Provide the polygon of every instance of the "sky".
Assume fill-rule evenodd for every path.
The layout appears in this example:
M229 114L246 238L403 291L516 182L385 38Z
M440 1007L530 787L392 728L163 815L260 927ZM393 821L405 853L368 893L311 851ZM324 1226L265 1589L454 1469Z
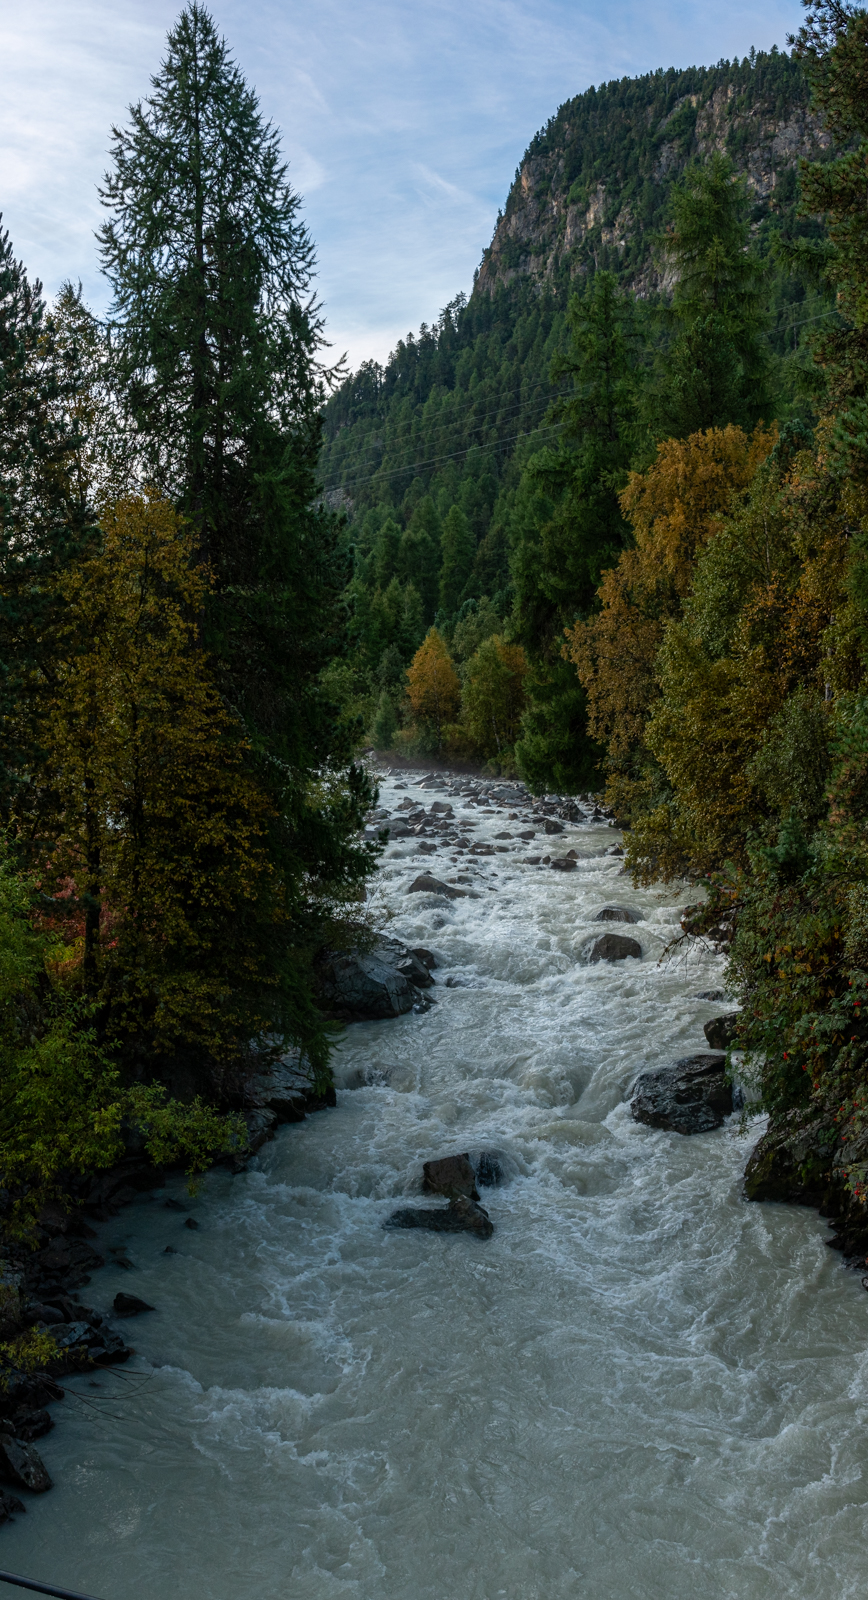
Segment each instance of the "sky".
M429 321L460 291L468 292L518 164L531 138L564 101L593 84L666 66L706 65L784 43L803 15L799 0L730 0L727 5L701 0L425 0L215 0L210 10L266 115L281 131L292 185L301 195L318 256L318 289L335 355L346 352L353 369L366 359L384 360L399 338ZM51 296L65 278L82 281L89 304L101 314L108 308L108 289L100 274L94 238L102 214L96 188L106 168L110 125L125 122L127 106L145 96L181 0L0 0L0 59L3 63L3 95L0 104L0 208L17 254Z

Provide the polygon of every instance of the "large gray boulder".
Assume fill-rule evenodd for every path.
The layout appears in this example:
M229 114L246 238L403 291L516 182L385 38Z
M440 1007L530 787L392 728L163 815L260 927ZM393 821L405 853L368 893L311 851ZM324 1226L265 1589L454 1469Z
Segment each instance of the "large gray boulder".
M378 1020L405 1014L423 999L420 991L432 982L427 965L398 940L379 934L370 946L344 952L323 951L316 965L317 992L320 1005L330 1016L343 1021Z
M634 1120L656 1128L674 1131L687 1135L709 1131L719 1126L734 1109L732 1084L725 1078L726 1057L722 1054L702 1053L675 1061L672 1065L641 1073L634 1084L630 1104Z

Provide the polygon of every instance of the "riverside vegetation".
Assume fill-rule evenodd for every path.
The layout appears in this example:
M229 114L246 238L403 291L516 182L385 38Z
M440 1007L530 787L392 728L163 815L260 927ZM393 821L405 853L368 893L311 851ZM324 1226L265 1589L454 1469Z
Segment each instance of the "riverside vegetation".
M362 744L471 760L567 795L604 781L638 880L695 880L708 890L688 927L728 937L746 1072L773 1124L751 1174L752 1193L818 1198L859 1244L868 1167L868 856L868 565L868 222L865 199L868 13L824 0L812 5L792 51L608 85L564 106L530 148L473 289L379 368L330 369L312 283L313 253L271 129L202 6L184 9L149 95L114 134L99 247L115 301L102 325L67 284L49 309L4 235L0 249L0 800L4 837L0 876L0 1159L7 1236L27 1240L49 1204L132 1148L197 1169L238 1145L238 1086L293 1049L326 1084L330 1028L315 1000L315 955L349 938L379 846L361 836L374 791L355 755ZM12 1371L46 1357L12 1320L2 1359Z

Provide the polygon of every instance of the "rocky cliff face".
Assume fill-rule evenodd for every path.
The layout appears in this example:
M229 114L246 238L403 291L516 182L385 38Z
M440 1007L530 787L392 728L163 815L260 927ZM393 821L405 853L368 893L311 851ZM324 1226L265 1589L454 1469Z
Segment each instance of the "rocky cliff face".
M653 236L663 226L670 189L689 163L707 158L715 150L730 154L755 199L753 224L758 230L764 219L795 212L799 159L816 159L831 141L808 108L807 90L798 63L776 53L750 61L682 74L655 74L594 89L567 104L529 146L477 275L475 293L486 293L524 276L550 284L581 275L591 267L612 269L640 296L668 287L654 259Z

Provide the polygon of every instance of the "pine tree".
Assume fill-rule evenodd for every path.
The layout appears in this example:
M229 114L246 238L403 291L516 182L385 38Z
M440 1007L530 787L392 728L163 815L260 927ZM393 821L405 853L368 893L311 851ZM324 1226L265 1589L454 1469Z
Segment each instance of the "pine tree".
M662 240L664 256L677 277L670 314L677 330L674 342L658 361L657 381L647 393L651 430L661 436L685 437L703 429L735 424L749 430L773 411L768 388L769 356L762 305L763 265L751 250L746 186L726 157L715 152L704 167L688 170L673 196L671 229Z
M320 439L318 408L323 395L322 322L310 292L314 252L281 159L277 132L268 124L204 6L193 0L169 34L167 51L148 98L131 109L129 127L113 130L113 164L101 192L109 216L101 232L103 265L114 292L113 314L119 373L147 472L187 518L212 577L201 633L219 689L235 717L257 782L271 798L268 853L293 911L279 932L263 920L258 963L269 959L277 985L273 1028L323 1052L297 1020L309 1014L300 946L321 939L332 907L352 898L370 864L367 853L352 842L371 795L367 778L351 764L351 736L318 683L321 669L343 647L338 595L348 575L338 555L336 519L319 507L315 473Z

